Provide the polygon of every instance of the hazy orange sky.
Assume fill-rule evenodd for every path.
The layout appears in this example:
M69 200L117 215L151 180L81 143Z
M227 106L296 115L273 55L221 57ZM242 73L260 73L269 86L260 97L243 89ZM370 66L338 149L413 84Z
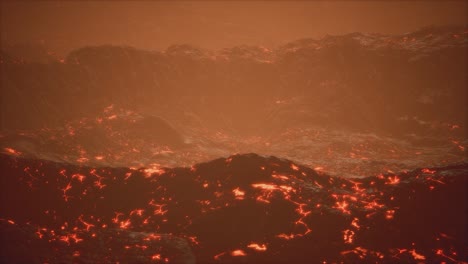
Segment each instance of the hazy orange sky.
M354 32L404 33L427 25L462 24L467 25L467 17L468 1L333 1L329 2L323 1L261 1L250 2L240 1L114 1L41 1L1 2L1 44L24 42L39 42L61 53L86 45L112 44L133 46L139 48L154 50L163 50L172 44L188 43L211 49L217 49L242 44L256 44L272 47L297 39L307 37L320 37L326 34L333 35Z

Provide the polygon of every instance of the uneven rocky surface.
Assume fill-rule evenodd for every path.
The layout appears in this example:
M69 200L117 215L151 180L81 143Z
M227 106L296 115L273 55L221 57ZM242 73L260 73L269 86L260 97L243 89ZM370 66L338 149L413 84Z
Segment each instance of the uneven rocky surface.
M399 35L388 35L360 33L294 41L276 49L250 46L242 46L210 51L188 45L173 45L164 52L143 51L129 47L110 46L84 47L70 53L67 58L40 59L32 54L33 47L11 49L6 46L1 56L2 90L0 150L10 149L32 158L92 166L148 167L157 164L168 167L188 166L237 153L255 153L287 158L336 176L359 177L376 175L381 172L411 170L426 166L443 166L465 162L468 145L466 88L467 56L467 28L455 26L438 27L434 26Z
M1 226L2 248L0 256L3 262L14 263L28 262L75 263L115 262L134 263L256 263L365 262L394 263L441 262L452 263L468 261L466 200L468 168L466 164L439 168L424 168L397 175L387 174L358 179L331 177L287 160L250 154L243 154L215 160L185 168L95 168L1 155Z

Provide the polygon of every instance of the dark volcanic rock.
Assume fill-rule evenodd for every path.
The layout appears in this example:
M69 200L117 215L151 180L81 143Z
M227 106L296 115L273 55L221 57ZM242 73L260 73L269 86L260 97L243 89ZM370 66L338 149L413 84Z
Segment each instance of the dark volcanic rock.
M348 179L327 176L283 159L247 154L224 158L186 168L154 168L140 169L112 168L92 168L2 155L0 160L1 180L1 241L7 245L2 252L2 258L12 262L31 261L43 261L71 263L92 263L99 260L135 263L158 262L190 263L194 261L198 263L255 263L366 262L392 263L399 262L446 262L467 261L467 182L468 168L466 164L442 168L420 169L398 175L383 175L360 179ZM19 254L30 246L33 250Z
M166 234L159 234L112 229L101 230L96 233L89 233L81 231L70 232L60 231L50 234L46 228L39 228L29 224L19 225L1 219L0 226L2 233L2 248L0 252L0 263L100 263L104 262L143 263L153 263L166 262L170 260L174 263L195 263L195 259L188 243L185 239Z

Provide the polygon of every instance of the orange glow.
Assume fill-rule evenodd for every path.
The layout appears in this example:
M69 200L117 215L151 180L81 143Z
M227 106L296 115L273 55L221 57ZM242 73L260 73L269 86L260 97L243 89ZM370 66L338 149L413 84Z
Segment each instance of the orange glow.
M264 196L258 196L256 199L257 201L269 204L270 202L270 201L264 198L262 197Z
M135 215L142 216L142 215L144 211L143 209L135 209L131 211L130 214L131 215Z
M342 251L341 254L344 255L352 253L356 254L360 259L362 259L367 255L368 251L367 249L360 247L356 247L356 248L352 250Z
M89 159L85 157L81 157L76 160L76 161L80 163L84 163L89 161Z
M77 179L78 181L83 182L86 177L87 176L85 176L81 174L73 174L72 177L72 179Z
M314 184L318 187L322 189L323 189L323 186L321 185L316 181L314 181Z
M127 229L131 224L131 223L130 219L128 219L124 221L121 221L119 227L122 229Z
M105 186L106 188L106 184L103 184L101 181L101 177L100 179L95 181L94 184L94 185L100 189L104 188Z
M399 177L395 176L391 177L393 176L389 176L387 179L387 180L386 184L395 185L400 183L400 181Z
M272 174L272 177L276 179L284 180L288 180L290 179L286 176L282 175Z
M72 188L71 183L70 181L65 188L61 189L63 192L63 197L65 201L68 201L68 198L70 198L70 196L67 196L67 191L71 189Z
M244 198L245 192L241 190L239 189L241 188L235 188L237 189L233 189L232 191L237 200L243 200Z
M152 200L147 204L155 208L155 210L153 212L154 215L163 215L167 213L169 211L162 209L167 205L165 204L158 204L153 201L155 200Z
M261 245L256 243L252 243L250 244L246 247L253 249L257 251L266 251L267 249L266 245L265 244L261 244Z
M246 256L245 252L242 250L235 250L231 252L231 255L234 256Z
M427 168L425 168L421 170L423 173L428 174L432 174L437 173L435 172L437 171L433 170Z
M314 170L319 171L324 171L324 167L320 166L316 166L318 167L314 167Z
M161 168L159 164L150 164L150 167L143 170L144 174L145 172L146 177L150 177L154 175L160 175L166 172Z
M219 260L220 257L226 254L226 252L221 252L223 253L218 254L213 257L215 260Z
M279 234L275 237L281 238L286 240L290 240L293 239L298 236L302 236L301 235L289 234L290 235L283 233L281 234Z
M343 202L336 202L335 206L333 207L341 211L346 214L350 214L350 211L347 209L349 205L346 201L341 201Z
M260 183L258 184L252 184L252 187L261 189L266 190L277 190L278 188L279 187L273 184Z
M358 218L354 218L352 221L351 226L355 227L358 231L360 229L359 220Z
M19 155L21 155L21 152L14 150L16 149L10 148L4 148L5 151L10 154L18 156Z
M389 220L394 218L395 210L387 210L385 215L386 219L387 219Z
M377 202L377 201L374 200L370 202L364 202L363 200L363 203L367 204L363 207L369 210L373 210L379 208L383 208L384 206L384 205Z
M80 238L76 235L78 234L71 234L69 235L61 236L60 235L59 240L64 242L70 245L71 242L78 243L83 241L84 240Z
M424 260L426 259L425 256L422 255L417 253L416 250L412 249L414 250L408 251L411 253L415 260Z
M107 117L108 120L112 120L117 119L117 115L112 115Z
M81 216L77 219L84 225L85 225L86 232L87 231L89 231L91 227L92 227L96 226L87 222L82 219L83 217L83 215L79 215Z
M444 253L443 249L437 249L436 252L436 254L448 259L451 261L455 262L459 262L454 258L445 254ZM456 255L456 253L454 252L451 254Z
M345 243L348 244L352 244L354 239L355 232L351 230L348 229L343 231L343 238Z
M294 164L291 164L290 168L291 166L291 170L292 169L296 171L299 171L299 167Z

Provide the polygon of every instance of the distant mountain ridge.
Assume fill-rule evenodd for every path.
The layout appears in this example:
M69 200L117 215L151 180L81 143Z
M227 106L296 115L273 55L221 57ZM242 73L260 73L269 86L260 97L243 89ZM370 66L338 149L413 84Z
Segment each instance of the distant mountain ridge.
M432 122L444 122L462 124L462 130L466 133L466 84L468 32L464 27L428 27L408 34L387 36L378 34L353 33L341 36L327 36L319 40L305 39L292 42L273 50L262 47L240 46L211 52L188 45L175 45L168 48L164 53L145 51L127 47L107 46L87 47L71 52L65 60L45 64L31 63L2 52L3 98L1 126L5 129L24 128L34 128L58 124L62 121L93 114L108 105L115 104L132 109L168 106L176 111L182 107L188 108L213 125L219 124L222 115L229 117L233 129L240 131L251 131L259 119L265 119L264 106L275 102L297 97L310 104L305 110L309 113L320 111L322 116L314 115L305 118L326 125L363 128L359 121L363 119L370 130L378 128L383 131L395 129L395 120L403 116L415 117ZM247 114L237 109L239 104L256 110ZM405 129L414 132L414 125L404 125ZM398 101L400 107L392 107L388 103ZM353 116L348 116L351 109L355 112ZM31 118L32 110L36 114Z
M185 107L217 127L223 115L229 118L233 129L250 133L255 130L256 120L265 119L265 106L293 98L300 98L302 104L309 104L304 110L309 113L320 111L321 115L304 115L297 112L293 113L316 123L364 129L359 120L365 121L367 127L384 131L396 130L395 120L403 116L413 117L431 122L446 122L462 125L462 132L466 132L466 84L468 32L464 27L429 27L402 35L390 35L354 33L341 36L327 36L321 39L303 39L286 44L275 50L252 46L241 46L215 51L207 51L188 45L173 45L163 53L139 50L129 47L107 46L87 47L71 52L66 59L38 63L28 62L27 58L19 58L2 51L1 64L3 80L2 89L3 97L1 125L2 129L33 128L56 125L66 120L94 114L112 103L133 110L139 109L168 107L176 112ZM416 125L399 123L405 132L414 132ZM248 114L238 109L239 104L254 110ZM399 107L389 106L394 101L399 102ZM354 110L354 116L349 116L350 110ZM30 112L36 113L32 119Z

